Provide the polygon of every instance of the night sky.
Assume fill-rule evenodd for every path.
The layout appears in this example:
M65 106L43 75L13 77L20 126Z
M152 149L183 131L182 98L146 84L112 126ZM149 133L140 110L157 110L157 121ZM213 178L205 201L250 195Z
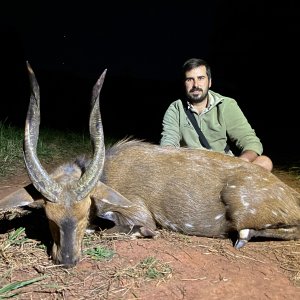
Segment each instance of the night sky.
M104 69L108 70L101 96L101 108L105 134L122 137L130 135L157 143L160 138L162 117L169 104L181 96L181 85L179 77L182 64L187 58L198 57L207 60L212 67L213 91L235 98L263 143L266 154L275 157L280 155L297 157L300 149L298 129L299 76L300 60L299 56L300 14L295 1L285 1L275 5L272 1L219 1L215 0L197 1L127 1L86 1L77 3L73 1L32 1L19 1L3 4L0 13L1 51L1 99L0 120L23 128L29 99L29 85L25 62L29 61L40 85L41 95L41 126L65 129L83 130L88 128L89 103L92 87Z

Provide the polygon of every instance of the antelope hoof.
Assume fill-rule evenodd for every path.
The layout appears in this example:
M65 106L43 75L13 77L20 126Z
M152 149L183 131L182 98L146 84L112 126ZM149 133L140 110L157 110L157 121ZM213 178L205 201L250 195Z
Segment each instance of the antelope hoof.
M249 229L243 229L239 231L239 237L236 242L234 246L234 248L239 249L245 246L251 238L253 235L253 231Z
M248 240L240 239L238 239L235 244L234 247L234 248L239 249L243 247L247 244Z

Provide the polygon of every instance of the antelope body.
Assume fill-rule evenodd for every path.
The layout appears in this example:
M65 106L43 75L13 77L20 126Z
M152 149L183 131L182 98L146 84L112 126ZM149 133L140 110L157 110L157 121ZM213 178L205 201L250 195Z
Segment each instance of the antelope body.
M103 131L99 106L99 95L104 79L105 71L95 85L93 90L90 120L90 131L94 152L91 160L80 158L73 163L63 165L49 175L40 164L36 152L40 117L39 104L39 88L33 72L28 63L28 68L31 81L32 91L25 127L24 152L24 159L29 176L35 189L39 191L39 197L35 198L24 187L0 200L0 209L8 209L18 206L30 205L37 200L42 200L53 238L52 258L55 262L67 266L73 266L80 260L83 236L88 225L97 217L114 221L115 227L111 230L134 232L142 236L154 236L157 226L191 235L223 238L234 232L239 233L235 248L243 247L254 236L288 239L300 239L300 194L271 173L261 167L227 155L207 150L180 148L166 148L136 140L122 140L105 151Z

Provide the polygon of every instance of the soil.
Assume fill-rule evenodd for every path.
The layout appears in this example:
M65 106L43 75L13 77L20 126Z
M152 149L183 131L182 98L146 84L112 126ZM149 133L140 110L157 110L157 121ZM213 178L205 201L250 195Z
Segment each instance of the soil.
M162 230L159 238L151 239L109 238L104 236L97 241L109 246L116 254L111 258L104 261L99 261L83 255L82 261L74 268L66 270L53 265L46 250L42 248L33 248L25 245L5 254L0 257L1 266L0 287L10 282L26 280L43 275L48 276L42 281L23 288L19 291L18 299L165 299L294 299L300 299L300 241L251 240L245 247L239 250L234 249L231 240L226 240L187 236ZM25 173L0 180L0 199L6 195L29 182ZM162 276L158 278L152 278L145 276L141 262L150 257L155 258L156 264L156 270L161 271ZM299 180L293 174L278 170L274 170L275 175L300 192ZM0 218L0 242L4 243L7 236L3 229ZM31 225L27 222L24 227Z

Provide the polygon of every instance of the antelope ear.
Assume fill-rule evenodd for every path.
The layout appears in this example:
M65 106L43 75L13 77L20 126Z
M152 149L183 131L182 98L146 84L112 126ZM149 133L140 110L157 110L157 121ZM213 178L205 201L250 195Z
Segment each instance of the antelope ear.
M112 188L108 186L103 183L98 181L96 186L90 195L91 199L94 200L97 208L100 209L104 206L115 206L121 208L128 208L132 206L133 206L132 202L128 200L128 199Z
M18 207L29 205L34 203L38 205L34 205L36 206L41 206L41 204L42 196L34 187L33 184L29 184L29 185L18 190L12 193L1 199L0 200L0 209L3 210L7 210Z

